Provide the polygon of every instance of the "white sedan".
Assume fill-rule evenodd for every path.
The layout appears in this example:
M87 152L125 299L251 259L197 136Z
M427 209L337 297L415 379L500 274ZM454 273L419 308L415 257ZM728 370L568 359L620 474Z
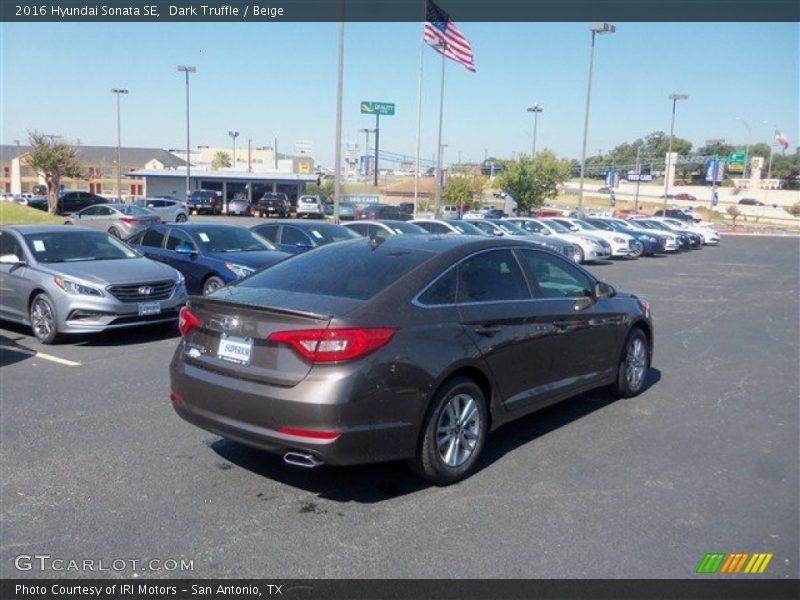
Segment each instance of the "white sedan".
M578 233L592 236L605 241L611 246L611 251L612 257L621 257L638 256L641 252L636 245L641 245L633 236L620 232L614 232L601 230L586 222L580 219L564 217L547 217L542 220L547 222L551 221L559 223L574 233Z
M611 248L609 244L594 237L574 233L562 225L555 222L547 222L542 219L527 217L515 217L507 220L521 227L531 233L537 233L545 236L550 235L558 239L572 243L577 247L578 251L575 257L575 262L584 263L607 259L611 257Z

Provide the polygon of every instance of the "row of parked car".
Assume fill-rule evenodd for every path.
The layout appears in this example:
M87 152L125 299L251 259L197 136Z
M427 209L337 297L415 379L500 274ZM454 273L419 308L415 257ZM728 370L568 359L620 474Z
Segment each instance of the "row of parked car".
M76 226L11 226L0 229L0 317L29 325L40 342L52 343L61 335L177 320L181 337L170 365L170 398L174 409L183 419L218 435L282 455L286 463L306 468L405 459L419 476L444 486L472 474L492 429L550 404L599 386L609 386L617 396L632 397L646 389L654 331L648 301L616 290L578 265L572 236L582 240L596 230L577 218L564 221L565 235L546 217L547 235L523 227L538 220L357 220L341 225L319 220L286 219L259 223L252 228L209 222L157 223L121 240L103 230Z

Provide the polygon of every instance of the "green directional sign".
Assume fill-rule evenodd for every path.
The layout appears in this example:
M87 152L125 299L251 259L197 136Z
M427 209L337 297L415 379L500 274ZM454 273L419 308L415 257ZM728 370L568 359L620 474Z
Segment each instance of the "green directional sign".
M360 113L365 114L386 115L391 116L395 114L395 106L393 103L366 101L362 101L360 104L361 108Z
M730 154L728 160L730 164L744 164L744 159L745 155L744 152L736 152Z

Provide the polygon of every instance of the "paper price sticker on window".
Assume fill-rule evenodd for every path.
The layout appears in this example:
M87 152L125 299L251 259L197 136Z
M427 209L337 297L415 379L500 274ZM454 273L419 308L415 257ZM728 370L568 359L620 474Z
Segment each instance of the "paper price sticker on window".
M44 252L45 250L45 245L43 241L41 240L33 240L33 244L35 252Z

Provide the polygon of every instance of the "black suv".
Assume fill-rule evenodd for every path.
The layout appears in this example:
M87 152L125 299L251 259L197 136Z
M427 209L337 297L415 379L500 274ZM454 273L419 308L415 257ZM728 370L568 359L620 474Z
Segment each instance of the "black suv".
M195 214L209 213L213 215L219 215L222 211L222 199L221 192L210 190L196 190L191 192L187 204L188 210L197 213Z
M679 209L668 209L665 211L662 209L656 210L653 216L660 217L664 217L676 219L687 222L692 223L694 222L692 216L683 211Z
M96 204L108 203L107 199L94 193L79 191L68 191L59 195L57 203L57 215L69 215ZM28 206L44 211L48 211L48 200L45 196L44 198L38 198L28 202Z
M259 217L264 217L287 218L290 216L291 206L288 196L284 193L266 193L256 204L253 208L253 212Z

